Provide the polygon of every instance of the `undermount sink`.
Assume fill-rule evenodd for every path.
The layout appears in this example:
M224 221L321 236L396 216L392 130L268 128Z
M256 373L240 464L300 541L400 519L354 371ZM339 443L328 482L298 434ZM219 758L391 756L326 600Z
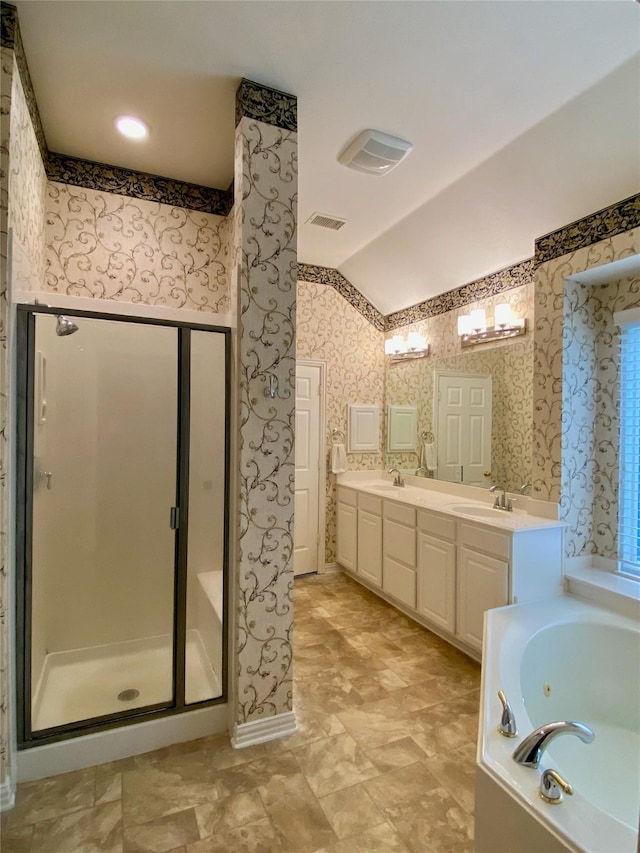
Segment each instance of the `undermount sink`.
M387 492L399 492L402 488L402 487L390 485L375 485L371 487L376 491Z
M452 505L447 508L449 509L462 514L478 516L479 517L495 517L497 513L501 511L493 508L474 505Z

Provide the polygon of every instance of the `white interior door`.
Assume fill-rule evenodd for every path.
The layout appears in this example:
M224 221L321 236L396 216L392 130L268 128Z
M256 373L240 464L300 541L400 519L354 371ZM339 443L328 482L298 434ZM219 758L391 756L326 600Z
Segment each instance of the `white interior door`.
M491 427L492 383L490 375L453 374L437 373L435 404L437 409L436 427L437 459L437 479L479 486L485 485L484 472L491 469Z
M294 576L318 571L320 535L319 512L320 465L321 453L320 449L321 395L322 369L320 365L298 362L296 367L295 506L294 559Z

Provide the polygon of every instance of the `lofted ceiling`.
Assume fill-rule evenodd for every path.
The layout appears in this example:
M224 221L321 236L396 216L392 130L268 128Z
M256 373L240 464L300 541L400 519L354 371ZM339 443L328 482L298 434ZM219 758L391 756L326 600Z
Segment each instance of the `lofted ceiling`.
M630 0L211 0L70 0L17 0L25 50L49 148L56 152L224 189L233 179L234 92L242 76L298 96L299 146L299 261L337 268L385 315L532 256L534 238L640 191L640 5ZM415 146L408 158L389 175L372 178L339 165L337 155L359 132L372 127L410 140ZM129 143L117 135L112 120L123 113L141 116L152 130L145 143ZM315 211L348 220L338 233L304 223Z

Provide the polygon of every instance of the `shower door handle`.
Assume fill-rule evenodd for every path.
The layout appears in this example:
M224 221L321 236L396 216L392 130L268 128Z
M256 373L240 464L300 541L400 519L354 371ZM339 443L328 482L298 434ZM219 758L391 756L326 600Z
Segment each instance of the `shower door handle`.
M41 470L37 470L36 477L38 481L46 483L46 489L50 491L52 488L52 479L53 473L48 471Z
M173 530L177 530L179 527L179 507L171 507L170 516L170 528Z

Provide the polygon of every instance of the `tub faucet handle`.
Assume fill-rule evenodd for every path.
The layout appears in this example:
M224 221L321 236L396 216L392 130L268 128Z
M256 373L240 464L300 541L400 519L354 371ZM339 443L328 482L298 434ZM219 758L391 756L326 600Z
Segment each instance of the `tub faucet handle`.
M553 769L546 769L542 775L539 790L540 797L546 802L552 804L560 804L563 800L563 792L569 795L573 795L573 788L567 781L562 778L558 772Z
M515 718L511 707L503 691L498 691L498 696L503 708L500 724L498 727L498 732L506 737L512 738L517 736L517 728Z

